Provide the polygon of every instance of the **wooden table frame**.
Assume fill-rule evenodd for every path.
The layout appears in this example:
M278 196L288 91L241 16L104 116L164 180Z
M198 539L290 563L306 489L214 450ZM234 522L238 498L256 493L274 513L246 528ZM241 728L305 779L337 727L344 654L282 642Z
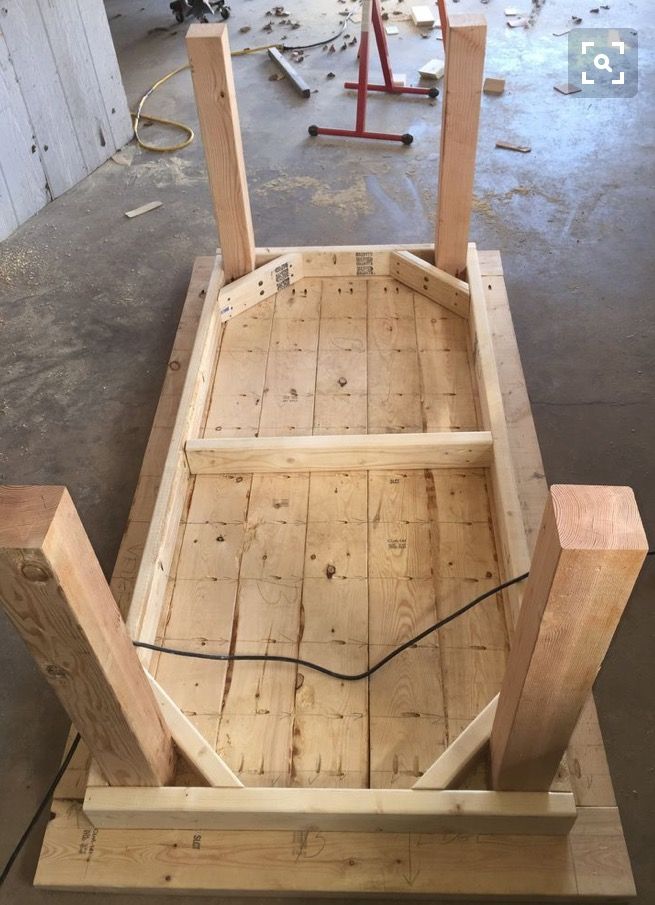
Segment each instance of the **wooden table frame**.
M198 425L207 405L224 322L275 293L280 280L267 277L283 270L286 283L290 258L295 262L294 280L316 275L356 276L363 256L376 277L393 271L397 278L423 284L422 270L429 269L431 280L440 280L440 271L411 253L366 248L356 251L286 252L217 292L219 264L215 264L203 308L140 569L126 623L134 640L153 644L163 614L180 522L193 474L211 472L312 470L318 465L310 453L325 460L322 468L406 468L488 466L496 500L506 501L494 511L502 538L516 536L518 542L504 552L508 577L528 570L529 563L513 469L502 466L499 449L508 444L502 406L481 412L486 430L475 434L370 435L363 437L256 438L248 441L210 441L198 439ZM262 826L306 830L398 831L566 834L576 818L575 800L564 784L549 792L550 781L543 790L504 792L450 788L489 741L492 723L488 722L480 739L478 721L472 722L411 790L375 789L244 789L216 753L212 757L220 776L213 788L126 788L106 783L95 770L85 796L84 810L95 827L250 829ZM481 380L498 383L476 251L469 250L469 273L479 273L471 285L443 278L439 292L450 291L456 296L451 308L461 312L465 301ZM410 270L397 274L393 260L403 255ZM138 651L146 670L151 665L152 651ZM335 457L335 442L346 447L341 454L349 464ZM450 775L443 777L444 764L450 763ZM488 388L479 394L484 401L490 396ZM359 460L355 449L366 447ZM178 710L178 726L186 719Z
M36 886L59 889L217 894L250 893L432 896L474 896L508 899L622 899L635 894L632 874L592 697L588 698L567 750L568 780L576 800L578 818L568 836L387 833L201 830L109 829L93 827L82 809L91 755L82 746L56 792L35 879ZM521 518L529 548L534 547L547 490L510 313L499 252L479 252L485 296L503 400L511 456L519 494ZM142 467L141 476L111 583L113 593L124 611L131 600L147 540L153 506L150 484L162 475L168 441L173 431L170 412L180 398L178 367L188 373L190 341L199 319L215 259L198 257L180 323L160 401ZM430 246L412 249L419 254L428 254Z
M208 270L194 274L172 361L174 392L165 384L111 590L127 622L122 623L66 491L59 488L5 488L1 497L0 593L9 615L72 716L95 760L83 748L58 790L35 882L50 887L223 891L363 892L506 895L627 895L633 888L610 782L593 804L575 777L581 770L578 748L602 748L588 694L648 549L634 499L629 488L552 487L538 537L535 533L546 495L498 257L467 244L480 91L475 75L484 51L485 22L476 16L452 16L449 26L437 241L433 247L377 246L257 250L254 246L227 37L224 26L192 26L188 43L213 196L223 249L199 298ZM503 580L531 572L528 582L506 590L507 619L515 634L501 692L409 789L246 788L148 672L152 651L130 648L128 639L147 644L156 641L190 482L195 474L338 469L485 467L491 489L493 522ZM215 442L200 438L225 323L300 279L391 277L467 321L482 431L394 436L308 437ZM492 789L457 788L459 777L485 752L490 750ZM114 861L145 844L158 852L155 871ZM175 749L200 777L197 787L173 785ZM454 860L473 861L470 871L445 870L440 848L450 838L461 849ZM267 871L249 873L230 857L245 847L258 852ZM349 870L338 876L325 868L350 847ZM575 771L559 765L570 738ZM99 617L88 604L100 594L108 598ZM484 853L496 859L493 871L475 861ZM304 859L309 837L321 850ZM130 674L133 700L121 690ZM298 853L297 832L305 838Z

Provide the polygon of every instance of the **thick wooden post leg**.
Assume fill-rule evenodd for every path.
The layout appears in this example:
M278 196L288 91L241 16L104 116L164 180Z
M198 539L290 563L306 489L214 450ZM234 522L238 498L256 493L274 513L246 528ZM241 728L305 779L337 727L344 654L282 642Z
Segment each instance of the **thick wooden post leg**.
M553 485L543 518L491 734L492 782L496 790L548 791L583 706L586 701L647 553L647 542L632 489L626 487Z
M486 22L483 16L475 14L458 14L450 17L447 32L446 62L442 116L437 218L435 244L435 262L437 267L457 277L465 271L472 203L486 39Z
M228 283L255 269L255 250L253 229L227 28L222 24L193 24L189 29L186 41L199 117L210 186L219 235L225 279Z
M148 681L68 491L62 486L0 487L0 601L111 785L162 786L171 779L174 765L173 744Z

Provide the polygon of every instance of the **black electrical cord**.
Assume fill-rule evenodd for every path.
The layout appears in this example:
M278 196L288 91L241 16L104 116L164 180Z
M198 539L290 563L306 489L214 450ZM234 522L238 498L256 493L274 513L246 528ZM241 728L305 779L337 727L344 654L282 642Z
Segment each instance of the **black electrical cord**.
M448 616L430 626L392 651L367 670L358 674L343 674L303 659L276 655L234 654L213 654L175 649L143 642L133 642L134 646L185 657L210 660L233 661L259 661L284 662L302 666L344 681L358 681L369 677L397 656L430 634L438 630L490 597L501 591L526 579L529 573L525 573L498 585L475 598ZM69 765L81 739L79 732L75 737L56 775L30 821L11 854L0 875L0 887L3 885L14 863ZM647 556L655 555L655 550L649 550Z
M184 657L208 660L233 661L264 661L289 663L317 671L334 678L346 681L357 681L370 677L392 659L427 636L465 613L486 599L507 588L524 580L528 576L528 572L501 584L476 597L458 610L424 630L392 651L373 666L359 674L343 674L303 659L276 655L240 654L216 654L188 651L135 641L133 646ZM15 861L49 801L56 787L70 763L80 741L80 735L77 733L56 775L23 834L16 845L0 876L0 887L4 883Z
M387 663L422 639L441 628L468 611L486 599L505 589L526 579L529 573L525 573L498 585L475 598L453 613L433 624L396 648L371 667L360 673L353 674L341 673L307 660L288 656L269 654L220 654L183 650L145 642L133 641L134 646L158 652L191 658L216 661L259 661L288 663L304 667L343 681L359 681L370 677Z
M170 153L184 148L193 142L195 135L191 127L181 122L154 116L143 112L143 108L148 99L159 87L178 74L189 69L191 64L186 63L167 73L153 84L140 99L136 111L131 114L133 121L134 135L137 142L145 150L162 153ZM335 42L343 33L353 14L348 14L343 20L337 33L329 38L305 45L288 45L276 43L244 48L232 51L230 55L236 57L249 55L275 47L285 52L307 50ZM142 139L139 128L141 121L156 123L176 129L185 133L186 137L181 141L172 145L154 145Z
M359 681L370 677L390 661L429 635L438 630L490 597L526 579L530 573L525 572L494 587L473 599L459 609L433 624L396 648L367 670L353 674L337 672L314 662L289 656L269 654L219 654L185 650L145 642L133 641L134 646L162 653L191 658L216 661L258 661L287 663L304 667L343 681ZM647 552L648 556L655 555L655 550Z
M342 25L338 32L330 38L315 42L310 44L304 45L291 46L285 44L281 46L284 51L295 51L312 49L321 46L332 43L338 39L343 33L348 23L351 19L351 13L348 16L344 18Z
M11 854L0 875L0 887L3 885L15 861L25 844L31 832L38 821L49 802L57 786L69 765L81 740L80 734L78 733L71 744L67 753L58 771L30 821Z

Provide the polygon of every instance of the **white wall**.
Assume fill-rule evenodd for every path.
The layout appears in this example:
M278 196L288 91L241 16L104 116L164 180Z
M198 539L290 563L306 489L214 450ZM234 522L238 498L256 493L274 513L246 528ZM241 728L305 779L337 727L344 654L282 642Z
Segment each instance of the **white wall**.
M93 171L132 137L132 126L112 40L102 0L4 0L0 6L0 240L6 237L50 200L63 193Z

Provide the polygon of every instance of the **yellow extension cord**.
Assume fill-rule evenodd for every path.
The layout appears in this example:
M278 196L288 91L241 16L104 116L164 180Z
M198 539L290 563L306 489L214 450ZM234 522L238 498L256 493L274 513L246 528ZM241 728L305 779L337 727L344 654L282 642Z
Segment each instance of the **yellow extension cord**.
M154 83L142 97L135 113L131 113L136 141L143 148L148 151L164 153L174 152L184 148L191 144L195 137L194 132L189 126L180 122L150 115L142 112L144 104L154 91L177 74L191 68L188 63L173 70ZM139 134L139 125L141 121L153 122L186 132L187 138L177 144L166 146L156 146L144 141ZM281 46L277 44L270 44L231 52L232 57L247 55Z

